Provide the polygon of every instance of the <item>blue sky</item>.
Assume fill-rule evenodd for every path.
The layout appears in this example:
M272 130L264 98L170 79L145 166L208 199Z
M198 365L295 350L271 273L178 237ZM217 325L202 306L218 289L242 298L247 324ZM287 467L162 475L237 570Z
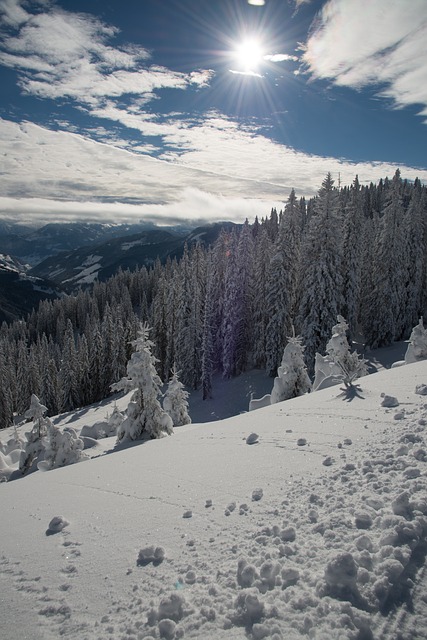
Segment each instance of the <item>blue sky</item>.
M357 173L362 184L393 174L398 166L404 178L427 180L427 0L152 0L0 0L0 217L28 222L83 219L117 221L147 219L163 224L181 220L239 220L267 215L273 205L280 208L293 187L298 196L314 196L328 170L340 184L350 184Z

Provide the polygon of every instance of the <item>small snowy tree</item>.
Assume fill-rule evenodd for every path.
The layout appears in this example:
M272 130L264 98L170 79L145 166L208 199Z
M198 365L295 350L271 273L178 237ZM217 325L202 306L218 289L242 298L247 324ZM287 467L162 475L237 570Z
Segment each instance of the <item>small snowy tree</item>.
M409 340L409 344L405 356L405 364L410 364L422 360L427 359L427 328L424 328L423 322L423 318L421 317L418 324L413 328Z
M31 468L35 466L38 461L43 458L45 447L45 438L47 434L47 429L48 419L44 417L48 407L42 405L38 397L32 393L29 409L25 412L25 418L33 421L33 429L25 434L27 439L24 450L22 451L19 464L19 468L22 474L27 473Z
M303 395L311 390L311 382L307 372L303 354L304 350L301 337L293 337L288 338L288 343L284 350L281 364L278 369L271 394L271 404L272 404Z
M118 441L151 438L159 438L167 434L173 434L173 424L171 418L162 407L158 399L161 395L160 387L162 383L155 367L156 359L152 353L154 344L148 337L149 327L145 324L140 326L137 338L133 343L136 349L127 365L127 376L111 387L116 391L122 390L129 391L135 389L127 408L127 414L118 431Z
M326 351L327 355L323 357L316 353L315 370L315 379L313 385L313 390L317 390L340 382L344 383L346 387L351 387L354 381L358 378L367 374L367 361L355 352L350 352L350 346L347 339L348 324L342 316L337 315L337 323L332 330L332 336L326 346Z
M172 371L172 377L169 382L163 402L163 408L171 418L174 426L180 426L191 423L191 419L188 412L188 399L189 393L184 388L178 377L178 373L174 367Z
M46 419L47 435L45 439L45 450L43 468L48 469L52 469L76 463L86 459L86 455L83 452L84 444L82 439L78 437L75 431L71 428L65 428L63 431L53 424L51 420Z
M118 409L117 405L114 405L114 409L112 413L109 417L107 421L108 429L106 429L106 437L116 436L125 418L123 413Z

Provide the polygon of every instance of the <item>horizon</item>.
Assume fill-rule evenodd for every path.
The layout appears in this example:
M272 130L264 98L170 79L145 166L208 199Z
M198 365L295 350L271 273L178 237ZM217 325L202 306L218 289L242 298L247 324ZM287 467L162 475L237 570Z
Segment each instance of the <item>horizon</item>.
M102 7L96 0L63 0L26 4L18 0L0 0L0 74L2 90L0 129L3 150L0 219L40 225L53 221L150 222L163 225L245 220L267 216L272 207L282 208L293 188L298 198L315 196L325 175L330 171L337 185L350 185L357 174L362 185L402 172L402 179L427 181L427 164L424 153L427 143L427 58L423 44L427 33L427 4L422 0L390 7L386 0L373 0L362 7L354 0L225 1L129 0L126 12L118 1Z

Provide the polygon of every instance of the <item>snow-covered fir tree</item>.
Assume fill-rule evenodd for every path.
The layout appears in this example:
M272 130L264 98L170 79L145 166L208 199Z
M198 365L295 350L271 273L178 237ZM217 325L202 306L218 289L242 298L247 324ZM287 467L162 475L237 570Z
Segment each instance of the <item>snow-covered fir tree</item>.
M301 229L301 210L297 201L294 190L292 190L280 219L278 233L268 272L266 291L266 307L269 320L266 329L266 370L270 376L275 376L286 342L286 337L290 332L294 316L299 272Z
M253 336L252 359L254 366L258 368L266 368L266 354L267 328L269 321L267 302L267 281L271 259L272 245L266 228L262 227L257 233L255 240L254 255L253 307L253 316L252 320L253 328Z
M107 422L108 427L106 430L106 437L116 436L119 431L122 424L125 418L124 414L119 410L115 403L112 414L108 417Z
M214 272L212 268L209 273L207 284L206 299L204 315L204 321L202 343L202 374L201 378L202 388L202 393L203 401L212 398L212 381L215 364L215 347L217 328L215 321L216 316L215 299L213 294L214 288ZM212 259L212 253L209 260L209 265Z
M144 323L140 328L136 340L133 342L135 349L127 366L127 377L112 386L113 390L117 391L122 390L126 391L135 390L128 405L125 418L118 431L118 441L157 438L174 433L172 420L160 404L161 388L162 382L156 371L156 359L152 352L154 344L149 338L149 327Z
M349 193L349 198L345 206L343 226L343 291L344 301L343 310L349 326L350 335L355 335L357 329L360 300L361 274L362 264L362 238L363 218L362 199L359 181L357 175Z
M313 390L317 390L326 386L330 386L338 382L343 382L346 387L351 387L356 379L367 374L367 361L355 351L351 352L351 348L347 339L348 325L346 321L342 316L337 315L337 324L332 327L332 335L326 346L326 357L316 358L315 371L315 379L313 385Z
M302 336L306 348L305 355L309 373L313 373L315 353L323 351L326 345L331 325L341 311L343 304L341 262L341 246L337 191L330 173L328 173L322 184L315 206L315 210L310 220L309 226L302 249L301 275L300 288L301 294L297 317L297 330Z
M25 419L33 421L33 429L25 434L27 441L24 449L21 453L19 468L22 474L28 473L29 471L34 469L38 461L44 459L45 445L45 439L47 435L47 426L49 421L45 416L47 411L47 407L43 405L35 394L32 394L29 408L25 414Z
M84 443L72 428L66 428L62 430L53 424L51 420L47 418L46 423L47 434L45 440L44 460L42 461L43 469L48 470L76 463L84 460L88 457L83 453Z
M375 251L371 268L373 272L372 280L373 284L372 288L365 292L367 313L362 315L362 321L366 342L370 347L375 348L387 345L396 340L401 339L404 331L405 305L407 301L406 284L407 244L404 237L404 221L403 189L400 171L397 170L390 185L386 191L386 202L380 220L379 234L375 244Z
M284 401L304 394L310 392L312 387L304 359L304 348L301 337L297 336L288 337L288 342L284 350L281 364L278 369L271 394L271 404Z
M188 401L189 393L185 390L184 386L179 379L178 373L174 367L172 370L172 376L168 383L166 392L163 401L163 408L171 418L174 427L180 426L191 423L191 419L188 410Z
M222 362L223 376L226 378L232 378L238 372L237 365L238 347L241 336L239 335L242 306L242 298L239 284L237 259L238 255L237 244L238 246L238 239L237 232L233 231L229 237L228 249L226 255L226 266L224 278L224 301L222 323Z
M427 294L425 290L427 282L425 277L427 273L427 202L426 191L422 189L420 181L416 178L411 194L410 202L403 222L404 230L404 240L407 245L406 255L408 256L406 263L406 295L404 327L404 336L408 335L418 318L427 311L424 306L424 298Z
M427 328L424 327L423 318L420 318L419 323L413 328L409 340L409 344L405 356L405 364L410 364L422 360L427 359Z

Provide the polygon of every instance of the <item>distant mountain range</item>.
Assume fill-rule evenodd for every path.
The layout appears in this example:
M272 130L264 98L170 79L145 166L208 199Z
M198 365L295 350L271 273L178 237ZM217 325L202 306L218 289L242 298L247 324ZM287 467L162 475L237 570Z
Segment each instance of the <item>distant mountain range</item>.
M9 322L24 316L37 306L41 300L48 298L53 299L59 296L58 288L52 283L42 278L35 277L28 274L27 267L14 258L8 255L0 254L0 322L4 321Z
M49 257L64 251L71 251L78 248L104 242L110 239L139 233L145 230L156 228L151 224L142 223L130 224L96 223L50 223L40 228L36 229L26 226L5 222L0 222L0 253L12 255L18 258L23 262L34 266ZM184 229L181 233L186 233L189 229Z
M103 281L115 274L119 268L133 270L143 266L150 267L158 257L162 263L168 258L181 257L186 243L189 247L198 241L208 246L215 241L224 226L231 227L233 223L218 223L203 227L199 227L185 234L159 228L144 231L140 233L112 239L100 244L93 243L88 247L83 247L56 255L48 258L31 269L31 275L50 280L67 291L72 291L79 287L83 287L91 284L96 280Z
M54 298L65 292L70 293L81 287L90 286L96 280L106 280L121 268L133 270L143 266L151 266L158 257L163 262L168 258L181 257L186 243L189 247L197 241L209 246L216 240L222 228L231 228L234 223L217 223L190 230L186 227L174 227L162 228L142 223L132 224L72 223L52 223L35 230L31 227L0 221L0 322L13 320L24 316L44 298Z

